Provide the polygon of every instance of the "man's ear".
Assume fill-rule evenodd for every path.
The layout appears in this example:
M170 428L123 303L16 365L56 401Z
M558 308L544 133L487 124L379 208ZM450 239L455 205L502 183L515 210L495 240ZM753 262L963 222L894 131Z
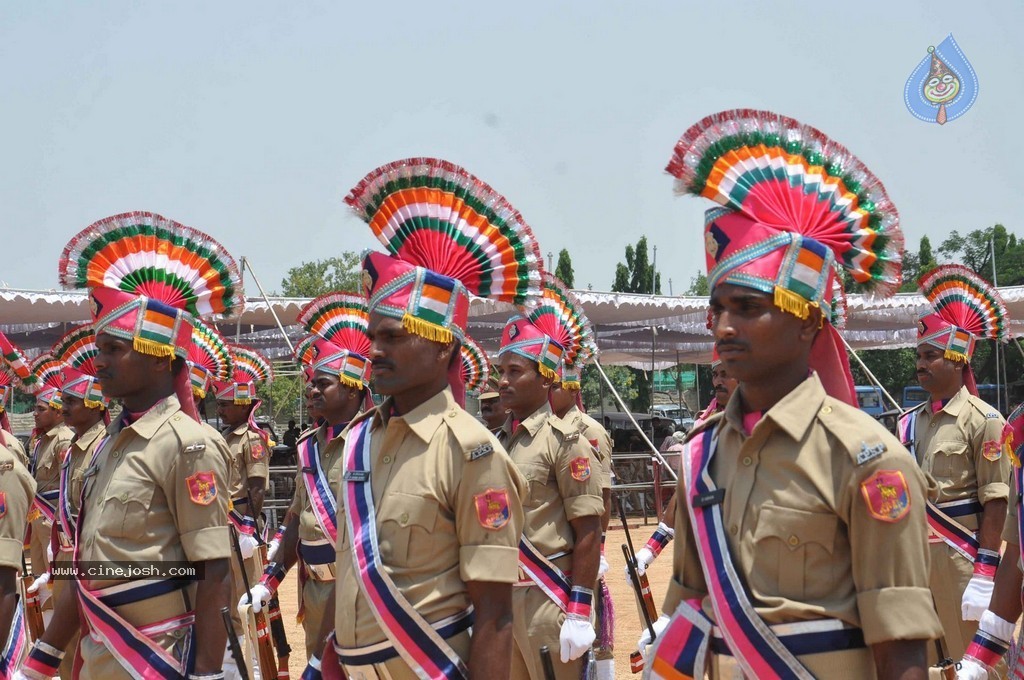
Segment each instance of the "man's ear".
M801 324L799 338L808 342L812 342L820 329L821 329L824 322L822 310L819 306L808 306L809 312L807 318L799 320Z

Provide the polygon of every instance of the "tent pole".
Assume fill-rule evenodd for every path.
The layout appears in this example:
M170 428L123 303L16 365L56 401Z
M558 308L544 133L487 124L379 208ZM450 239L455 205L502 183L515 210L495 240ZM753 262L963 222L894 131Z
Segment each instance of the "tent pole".
M605 373L600 362L595 360L592 364L596 367L608 388L622 409L653 453L654 455L669 472L674 481L678 481L678 477L674 469L666 460L646 435L631 413Z
M869 378L883 393L886 398L894 405L901 415L905 412L898 402L891 396L877 378L860 358L856 352L849 344L842 334L838 333L839 337L841 338L846 349L856 360L858 364L865 372Z
M240 310L236 322L235 343L238 344L240 339L240 332L242 315ZM239 271L242 285L244 291L244 275L246 263L246 256L240 257L241 265Z
M276 323L290 351L294 354L295 349L290 339L284 329L284 327L277 313L260 283L256 274L250 262L244 256L242 259L243 266L247 267L262 296L275 320Z

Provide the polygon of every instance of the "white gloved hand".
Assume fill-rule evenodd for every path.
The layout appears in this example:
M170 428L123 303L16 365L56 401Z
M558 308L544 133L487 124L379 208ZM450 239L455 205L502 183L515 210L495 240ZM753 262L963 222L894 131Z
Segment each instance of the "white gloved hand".
M47 585L50 580L50 575L48 571L34 580L32 584L25 590L29 593L39 593L39 602L41 607L51 596L51 590Z
M16 670L12 676L10 676L11 680L34 680L34 677L29 679L29 676L25 675L20 668Z
M566 618L561 627L559 636L560 642L560 658L562 663L567 663L580 657L591 647L596 638L596 633L589 619L576 618L571 616Z
M248 594L243 594L240 599L237 606L239 613L249 602L249 597L251 594L252 602L252 608L254 613L259 613L264 606L269 602L273 595L267 586L262 583L256 583L248 592Z
M598 578L602 578L609 570L610 566L605 557L604 554L601 554L599 559Z
M252 557L259 544L257 540L254 536L246 535L241 535L239 538L239 549L243 559L248 559Z
M635 553L637 574L641 576L645 574L646 570L655 559L654 554L645 546ZM625 569L627 581L631 581L630 573L627 565Z
M48 564L54 562L54 556L52 544L49 542L47 542L46 547L46 556Z
M962 601L962 620L967 621L975 621L979 620L988 607L990 602L995 582L991 579L977 576L972 576L963 594Z
M645 627L642 634L637 643L640 654L646 661L647 648L652 642L650 628ZM656 636L660 636L668 625L670 618L668 615L662 614L657 620L653 622L653 628Z
M267 562L274 562L276 554L280 546L280 541L277 539L272 539L268 544Z
M958 664L957 671L957 676L958 680L987 680L988 676L988 672L985 667L973 660L965 658Z

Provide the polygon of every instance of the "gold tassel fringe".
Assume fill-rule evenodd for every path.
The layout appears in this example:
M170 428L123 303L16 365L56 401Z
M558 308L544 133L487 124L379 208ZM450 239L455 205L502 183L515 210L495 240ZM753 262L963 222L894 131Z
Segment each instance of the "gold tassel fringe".
M172 360L175 355L175 346L135 336L133 339L133 349L138 352L149 355L159 357L166 357Z
M968 363L969 357L964 353L955 351L951 349L946 349L944 353L944 358L956 362Z
M405 330L409 332L420 336L428 340L444 344L450 343L454 340L454 336L451 330L436 325L425 321L410 314L406 313L402 319L402 323Z
M800 295L776 285L774 289L774 305L783 311L792 314L800 319L808 319L811 303Z

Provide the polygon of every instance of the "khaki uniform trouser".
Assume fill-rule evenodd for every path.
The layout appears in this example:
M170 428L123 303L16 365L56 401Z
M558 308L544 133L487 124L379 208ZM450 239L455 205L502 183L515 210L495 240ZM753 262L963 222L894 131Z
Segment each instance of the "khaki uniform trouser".
M807 655L796 657L815 678L833 680L872 680L876 678L874 661L870 648L853 649ZM712 680L742 680L744 677L735 659L731 656L711 654L708 677Z
M335 581L319 581L307 579L303 585L301 594L304 611L302 624L305 635L305 643L306 659L311 658L319 638L320 627L328 606L333 607L334 603L328 598Z
M546 645L550 651L557 680L579 680L585 655L564 665L560 660L560 629L566 614L537 586L515 586L513 590L513 635L514 639L511 680L545 680L538 650Z
M31 533L30 548L31 570L36 578L46 572L49 567L49 562L46 557L46 551L50 541L50 535L52 524L43 516L31 522ZM53 597L41 607L42 611L52 610L53 606Z
M349 666L342 664L348 680L418 680L418 676L406 663L401 657L396 657L385 662L368 666ZM469 659L470 639L469 631L464 631L447 639L447 642L461 659L465 660ZM579 680L578 676L573 680Z
M237 610L238 603L247 592L245 579L243 579L235 550L232 546L232 553L229 559L231 570L231 593L229 601L229 606L232 622L237 636L241 637L243 633L243 626ZM259 570L256 554L244 561L248 577L248 583L250 587L258 583L263 574Z
M62 680L72 680L74 660L77 651L79 639L79 633L75 632L65 648L65 656L59 667L59 674ZM69 582L67 578L51 579L52 591L52 599L55 603L67 587ZM59 552L55 557L54 563L59 566L71 565L73 558L73 552Z

